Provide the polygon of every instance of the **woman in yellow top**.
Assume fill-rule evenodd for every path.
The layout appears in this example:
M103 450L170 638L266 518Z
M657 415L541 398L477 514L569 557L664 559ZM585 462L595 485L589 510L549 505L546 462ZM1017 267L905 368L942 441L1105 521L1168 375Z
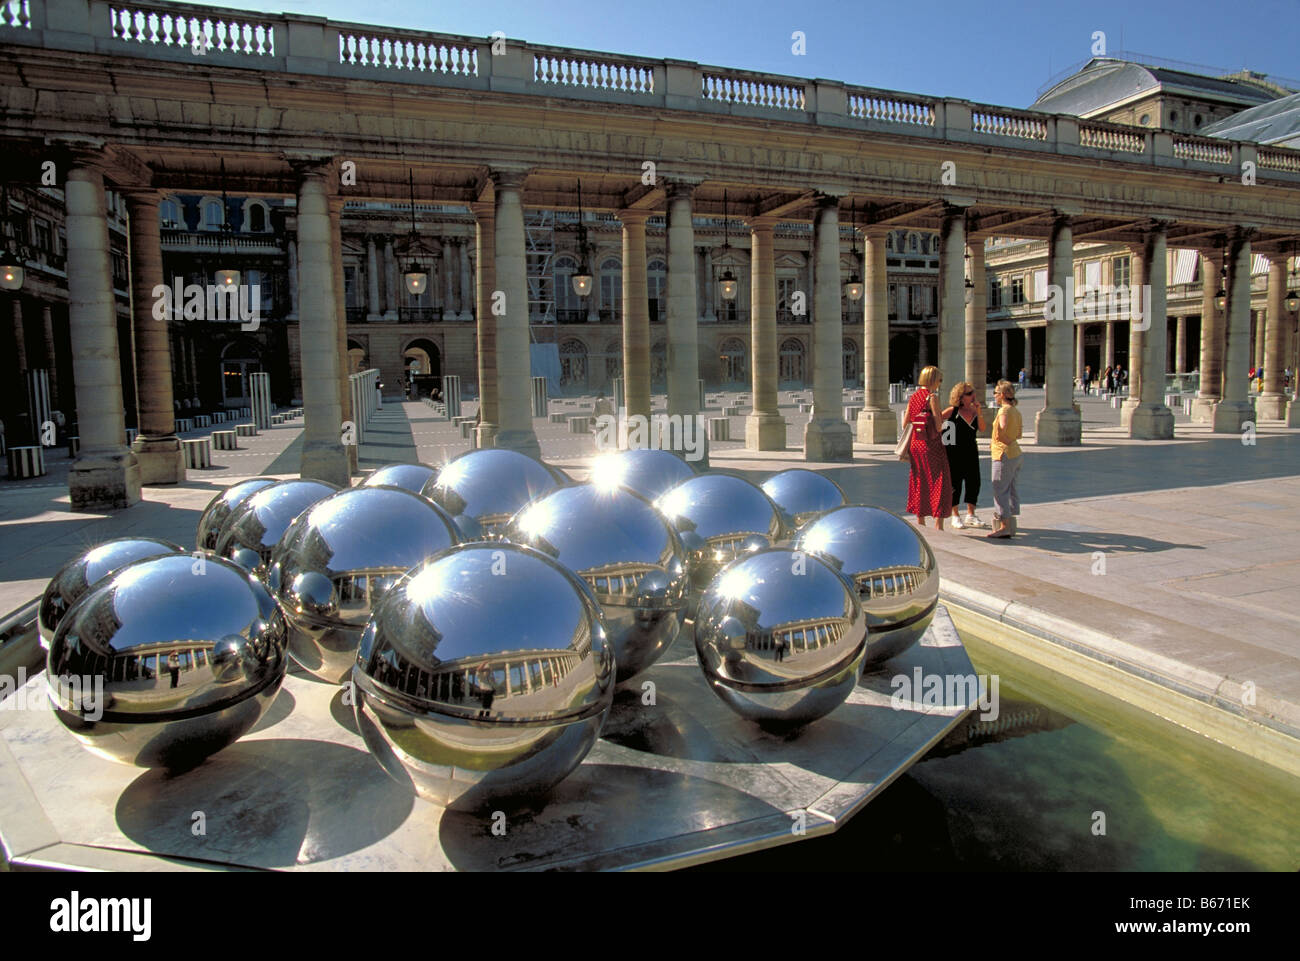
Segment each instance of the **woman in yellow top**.
M1014 536L1020 505L1015 483L1023 461L1022 452L1018 442L1022 435L1022 419L1016 405L1015 388L1008 380L1000 380L995 388L994 400L999 409L993 423L990 448L992 461L991 474L995 505L992 531L986 536L995 539L1008 539Z

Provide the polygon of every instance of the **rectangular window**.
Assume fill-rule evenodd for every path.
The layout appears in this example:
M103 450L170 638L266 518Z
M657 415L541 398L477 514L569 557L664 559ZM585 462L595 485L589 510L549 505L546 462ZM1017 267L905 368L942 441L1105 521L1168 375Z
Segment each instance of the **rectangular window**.
M1113 281L1113 286L1128 286L1131 282L1131 261L1129 255L1115 257L1112 261Z
M35 218L33 222L33 244L41 251L52 252L51 233L51 226L49 221L39 218Z
M1024 303L1025 299L1024 284L1024 276L1018 276L1011 279L1011 304L1016 305Z
M1002 288L1001 281L996 278L992 278L989 284L989 306L992 308L998 308L1002 306Z
M897 318L897 285L893 284L888 284L888 312L891 319Z
M1101 260L1095 260L1084 263L1084 284L1087 288L1094 289L1101 287Z
M777 277L777 317L778 323L795 323L806 319L806 314L803 318L796 316L793 312L794 295L797 289L797 277Z
M1046 269L1040 269L1033 272L1033 302L1042 302L1047 299L1048 273Z
M355 265L345 265L344 270L345 304L346 308L355 309L361 307L360 298L361 287L360 280L360 268ZM249 283L253 282L251 277L254 272L250 271L250 278Z

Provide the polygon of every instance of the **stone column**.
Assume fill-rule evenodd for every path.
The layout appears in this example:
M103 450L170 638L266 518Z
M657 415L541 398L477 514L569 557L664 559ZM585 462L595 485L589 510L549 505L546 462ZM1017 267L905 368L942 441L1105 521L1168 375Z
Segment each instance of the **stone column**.
M1001 357L1000 378L1014 382L1009 366L1009 332L1006 328L1001 331Z
M1081 323L1074 323L1074 339L1075 351L1074 366L1075 372L1074 379L1077 384L1083 377L1086 364L1085 357L1084 335L1086 325Z
M864 380L863 409L858 414L856 432L858 442L866 444L893 443L897 438L897 417L889 405L889 336L887 264L885 243L889 231L884 227L869 227L864 230L864 316L863 325Z
M498 382L498 425L495 446L519 451L536 458L540 457L540 449L531 419L531 383L529 314L522 191L527 171L492 170L491 175L495 189L495 289L504 296L504 309L497 321L496 353Z
M988 379L987 332L987 289L985 263L985 239L983 235L974 234L967 237L966 249L970 255L970 279L973 285L971 302L965 305L965 355L964 378L973 385L978 400L983 404L986 400L986 388ZM963 278L963 301L965 294L965 282Z
M651 411L651 395L649 361L649 319L646 277L645 225L649 213L639 210L625 210L618 213L623 225L623 256L622 273L623 295L623 369L626 411L628 416L641 415L649 418Z
M1143 250L1144 285L1149 291L1146 299L1144 324L1148 325L1142 359L1140 405L1134 410L1130 423L1130 437L1137 439L1172 439L1174 435L1174 413L1164 404L1168 342L1167 297L1167 225L1158 222L1147 233Z
M1045 405L1035 419L1036 444L1051 446L1068 446L1081 444L1081 416L1074 406L1071 374L1071 351L1074 328L1073 315L1074 282L1072 229L1069 217L1057 214L1052 226L1049 254L1049 294L1059 291L1061 295L1057 303L1050 295L1045 310L1046 331L1045 354Z
M457 312L455 282L455 277L458 272L456 261L456 256L455 242L449 238L442 239L440 262L444 295L442 315L442 321L455 321Z
M469 206L476 220L477 273L476 278L476 319L479 407L479 423L476 429L476 447L481 448L494 447L499 423L499 411L496 342L496 319L492 312L492 297L495 286L495 224L494 205L490 202L475 202Z
M683 438L687 429L694 431L699 424L700 404L695 259L692 198L694 186L684 183L670 183L667 189L667 308L666 312L668 381L667 386L667 413L682 416Z
M938 366L945 383L950 385L965 377L967 372L966 353L967 341L964 328L967 310L964 301L965 212L963 208L946 205L940 234L939 325Z
M1026 386L1030 385L1033 376L1032 329L1026 326L1022 328L1023 336L1023 349L1024 361L1023 365L1026 372ZM1016 378L1012 378L1013 382L1016 382Z
M27 371L27 357L25 343L24 318L21 292L15 292L12 297L12 326L16 349L16 358L19 379L22 380ZM34 429L39 432L39 424Z
M589 252L591 259L588 263L588 268L592 271L593 283L593 288L590 294L584 298L587 311L587 323L597 324L601 321L599 312L601 292L600 269L601 254L593 248Z
M458 292L459 310L456 319L463 322L473 321L473 313L474 293L471 278L471 267L468 241L462 240L456 245L459 252L459 273Z
M355 433L358 438L362 437L360 420L362 412L356 409L352 401L351 373L347 342L347 324L346 301L342 254L341 213L345 200L334 195L329 201L330 235L334 292L334 307L336 316L339 382L339 397L341 421L352 423L356 429ZM359 439L358 443L343 445L347 455L350 474L357 472Z
M812 462L849 462L853 456L853 433L843 418L843 342L842 331L838 197L822 196L817 201L815 228L816 271L814 292L813 355L814 380L812 417L805 428L804 439L805 460Z
M1217 433L1240 433L1243 425L1254 420L1252 406L1247 402L1249 356L1250 312L1251 231L1239 228L1230 240L1228 259L1227 313L1223 375L1223 397L1215 407L1212 422L1212 430Z
M367 239L367 322L378 322L381 318L379 292L379 261L377 245L374 235L369 235Z
M1288 358L1287 341L1292 319L1283 302L1287 289L1287 263L1284 255L1274 254L1270 260L1268 276L1263 391L1257 402L1257 414L1260 419L1285 419L1287 398L1284 392L1284 371Z
M1147 272L1144 256L1145 252L1142 246L1130 247L1131 296L1130 301L1128 370L1128 395L1121 407L1121 426L1127 430L1131 428L1133 413L1140 404L1142 372L1142 359L1145 350L1146 332L1150 325L1150 305L1146 296ZM1144 314L1140 319L1137 314Z
M1105 368L1114 366L1115 360L1115 321L1109 320L1104 323L1104 339L1103 360L1101 365L1104 373Z
M320 479L346 488L350 482L349 457L342 442L342 410L340 402L339 320L336 315L333 240L329 194L335 177L332 163L295 163L297 176L298 240L299 245L300 339L304 425L300 473L302 477Z
M704 306L702 321L706 323L716 323L717 317L715 303L713 263L713 248L707 246L702 249L702 268L701 272Z
M64 190L66 209L66 256L70 327L80 451L69 470L70 505L74 511L94 511L132 506L141 499L140 469L136 456L125 446L124 409L115 304L111 274L110 248L103 177L100 169L78 157L69 169Z
M55 345L51 306L47 304L42 304L42 319L44 339L45 359L48 375L48 382L51 407L55 410L60 409L60 401L58 389L58 366Z
M1187 343L1187 316L1180 316L1175 319L1176 327L1174 357L1173 361L1174 373L1186 373Z
M1265 345L1266 337L1265 320L1266 316L1264 312L1251 310L1252 327L1254 334L1254 347L1253 366L1258 369L1265 366L1266 352Z
M782 450L786 449L787 425L778 407L778 365L776 311L776 286L774 272L774 219L758 217L751 219L751 354L752 410L745 422L746 448L752 450Z
M188 391L191 404L197 404L200 387L200 381L196 353L196 338L192 336L187 339L188 366L189 376Z
M129 217L130 269L138 388L139 430L132 447L139 465L141 484L174 484L185 480L185 467L180 442L175 433L174 403L167 315L160 319L154 316L155 287L165 286L160 240L159 195L152 190L125 191Z
M298 269L297 242L295 236L288 239L288 282L290 297L290 310L287 319L291 321L298 321L299 313Z
M1225 345L1225 327L1223 314L1216 305L1216 292L1223 281L1216 251L1202 250L1200 254L1202 285L1202 298L1199 371L1200 379L1197 398L1193 401L1191 419L1197 423L1212 423L1213 410L1221 398L1222 380L1222 362Z
M384 296L385 303L384 320L391 322L399 320L399 307L400 303L399 294L401 281L398 270L392 238L387 236L384 241L384 250L383 254L385 287Z

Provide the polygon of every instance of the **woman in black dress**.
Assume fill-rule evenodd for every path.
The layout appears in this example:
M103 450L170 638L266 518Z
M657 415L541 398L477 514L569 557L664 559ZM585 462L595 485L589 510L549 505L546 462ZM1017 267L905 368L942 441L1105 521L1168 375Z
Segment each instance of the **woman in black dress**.
M988 526L976 515L976 506L981 487L977 436L986 429L981 407L972 384L963 381L954 386L950 395L950 406L943 411L944 425L943 441L948 458L953 487L952 508L954 526L959 529ZM965 521L961 516L959 506L964 500L967 510ZM966 494L962 498L963 486Z

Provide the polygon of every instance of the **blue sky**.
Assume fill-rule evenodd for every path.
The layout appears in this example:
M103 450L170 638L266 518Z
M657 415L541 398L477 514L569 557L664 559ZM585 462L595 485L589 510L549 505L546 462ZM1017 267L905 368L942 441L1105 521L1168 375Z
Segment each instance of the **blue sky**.
M424 0L240 0L209 5L311 14L337 20L482 36L501 29L510 38L560 46L684 60L805 77L822 77L871 86L1012 106L1028 106L1051 75L1090 57L1094 31L1104 32L1108 52L1127 50L1173 60L1234 70L1247 66L1262 73L1300 77L1300 0L1255 0L1245 3L1216 0L1095 0L1067 4L1057 0L1008 0L913 2L909 0L748 0L472 0L458 4ZM806 53L800 57L791 51L794 30L806 34Z

